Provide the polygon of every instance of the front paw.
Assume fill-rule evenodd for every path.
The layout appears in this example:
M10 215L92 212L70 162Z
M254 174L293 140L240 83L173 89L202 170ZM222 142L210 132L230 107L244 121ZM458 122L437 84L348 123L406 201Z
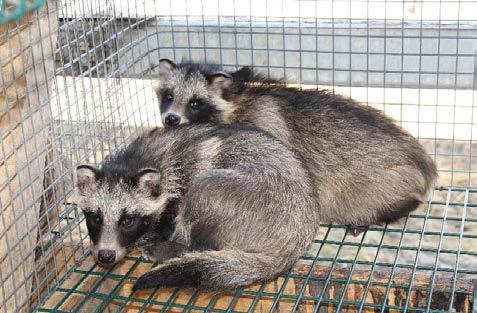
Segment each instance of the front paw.
M147 260L145 261L150 261L155 262L155 261L151 255L144 249L141 249L141 255L142 259Z
M367 230L368 226L362 226L348 225L348 231L352 236L356 237L360 235L362 233Z
M152 246L143 247L141 250L142 252L142 257L146 260L154 262L163 263L167 260L177 257L181 255L186 248L182 245L170 242L163 242Z
M161 263L165 261L167 259L162 255L161 255L157 248L152 247L148 247L146 248L142 248L141 251L141 257L145 260L151 262L157 262Z

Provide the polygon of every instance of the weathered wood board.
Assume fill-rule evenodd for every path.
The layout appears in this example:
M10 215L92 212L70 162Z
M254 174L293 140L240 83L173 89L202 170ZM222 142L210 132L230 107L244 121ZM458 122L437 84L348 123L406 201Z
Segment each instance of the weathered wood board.
M126 259L109 271L96 266L92 257L87 257L47 300L41 307L40 311L50 310L54 308L62 311L99 312L203 312L207 311L220 312L229 310L233 312L294 312L305 313L320 312L335 312L339 304L341 312L374 312L384 306L388 307L386 312L401 312L409 297L408 306L423 309L429 304L430 309L449 310L449 303L453 282L452 275L437 275L418 273L412 276L410 270L396 269L391 279L391 269L371 271L356 268L351 271L351 265L338 265L333 268L327 265L318 265L311 268L309 264L296 265L289 279L281 277L267 284L250 286L239 292L196 292L189 290L160 289L153 292L149 290L133 293L131 289L135 278L151 268L151 263L146 263L134 258ZM453 297L453 311L458 312L472 312L472 282L459 274ZM430 287L434 278L434 288L431 299ZM412 289L407 290L412 280Z

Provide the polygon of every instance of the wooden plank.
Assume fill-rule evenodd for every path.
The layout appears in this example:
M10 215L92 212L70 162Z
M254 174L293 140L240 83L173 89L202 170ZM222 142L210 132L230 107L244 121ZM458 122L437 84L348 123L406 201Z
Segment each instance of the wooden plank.
M311 313L315 310L323 288L323 283L331 272L331 279L321 299L319 312L335 312L337 308L336 303L342 299L344 301L340 312L356 312L360 301L364 300L363 312L374 312L376 308L371 305L382 305L386 294L386 290L392 269L380 269L373 272L370 285L365 296L366 284L371 273L366 269L354 269L351 276L352 282L345 288L346 281L350 275L351 266L338 266L318 265L311 270L311 277L303 288L307 276L310 272L310 266L306 264L296 265L288 281L281 277L263 286L259 284L246 287L237 299L235 292L216 293L212 292L196 292L184 289L174 293L174 289L161 289L151 296L151 290L140 291L133 294L131 288L134 282L129 276L137 277L151 268L152 263L138 262L134 259L129 259L119 263L105 279L97 272L105 272L99 267L94 267L95 274L85 275L75 272L61 285L62 291L55 291L43 306L46 310L53 308L61 302L60 310L74 310L83 301L82 311L95 311L100 305L108 312L114 312L122 306L122 312L137 312L142 308L146 312L183 312L184 306L190 305L188 312L203 312L207 307L219 310L231 309L235 312L270 312L275 302L274 312L292 312L300 295L301 299L296 312ZM417 272L413 279L413 287L410 293L407 288L411 280L411 271L397 268L392 279L386 305L390 306L403 307L408 296L410 307L426 308L429 297L429 291L432 278L431 274ZM432 295L431 309L448 310L450 295L452 288L452 273L444 275L438 273L435 278L435 289ZM456 312L471 312L473 283L469 277L459 276L456 285L453 307ZM90 256L78 268L86 270L94 266L94 260ZM99 292L110 298L89 294L94 287ZM142 304L150 298L150 305ZM168 303L167 307L157 303ZM65 290L72 291L69 296ZM391 309L387 312L399 312ZM125 303L122 299L129 299Z
M412 271L407 269L397 268L392 276L391 283L389 281L391 277L392 269L387 268L374 271L370 277L371 272L366 269L354 269L352 275L350 275L351 266L336 266L331 273L331 279L322 298L327 299L324 304L334 312L336 305L329 300L344 301L349 303L363 301L368 278L371 282L366 294L365 303L383 305L388 283L390 287L385 305L400 307L405 306L405 301L409 297L408 305L412 307L425 308L431 296L431 309L449 310L449 305L453 281L453 273L437 273L434 279L434 292L430 294L431 285L433 277L431 272L417 272L412 278ZM459 275L456 283L453 307L457 312L469 312L472 304L472 294L473 288L470 276ZM308 281L306 290L304 295L318 298L323 288L323 282L330 273L330 267L326 265L317 265L312 272L313 279ZM356 312L357 306L352 304L348 305L344 304L340 312ZM310 270L308 266L302 266L295 269L296 274L307 275ZM315 305L312 301L306 301L302 304L307 308L305 312L312 312ZM364 305L364 312L374 312L374 308ZM349 278L353 281L345 288L346 283ZM398 312L401 310L389 310L389 312ZM412 281L411 291L407 290Z

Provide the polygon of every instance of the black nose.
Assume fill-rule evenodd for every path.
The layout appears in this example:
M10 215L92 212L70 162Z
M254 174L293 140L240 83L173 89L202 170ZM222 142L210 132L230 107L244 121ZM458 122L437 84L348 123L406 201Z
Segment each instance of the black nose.
M165 124L168 126L174 126L179 125L181 119L180 116L172 113L170 113L166 115L165 120Z
M110 264L114 262L115 260L116 252L113 250L107 250L103 249L105 250L99 250L98 253L98 261L104 264Z

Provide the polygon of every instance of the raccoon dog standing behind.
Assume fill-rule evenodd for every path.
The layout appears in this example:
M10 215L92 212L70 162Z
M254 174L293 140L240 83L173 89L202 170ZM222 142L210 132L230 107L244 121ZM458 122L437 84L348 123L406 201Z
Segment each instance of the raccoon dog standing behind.
M223 72L216 66L186 63L177 65L163 58L160 62L160 77L155 89L159 99L163 124L169 127L181 124L207 122L226 124L235 123L250 124L268 132L289 147L296 150L309 170L321 205L321 221L362 226L394 221L406 215L424 201L437 176L434 163L415 139L377 110L323 90L301 90L286 87L282 84L268 84L248 68L244 68L234 73Z
M312 241L319 224L318 215L319 208L308 174L295 154L274 138L262 131L248 126L185 126L172 129L156 129L141 136L124 149L108 157L99 169L90 165L79 166L76 173L78 205L84 211L95 257L102 265L111 265L122 259L129 249L139 246L150 259L165 261L156 269L140 277L133 289L156 287L189 287L209 289L223 289L247 285L259 281L271 280L288 268L306 252ZM161 225L162 215L171 210L170 205L177 209L176 227L168 241L164 242L161 233L170 231L167 221ZM181 257L164 260L164 255Z

